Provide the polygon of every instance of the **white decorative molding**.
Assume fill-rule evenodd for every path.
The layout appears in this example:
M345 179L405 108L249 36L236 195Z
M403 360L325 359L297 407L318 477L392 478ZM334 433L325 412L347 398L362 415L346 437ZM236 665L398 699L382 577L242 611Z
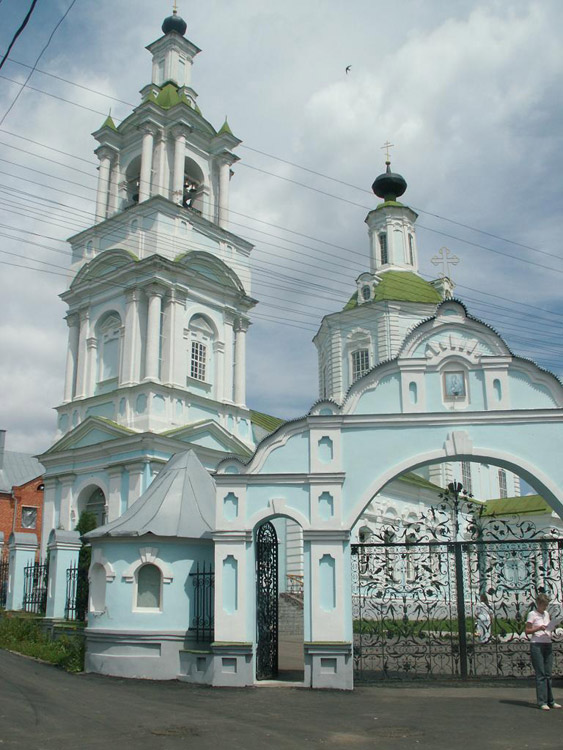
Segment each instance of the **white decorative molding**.
M139 549L139 559L130 564L125 570L122 575L123 580L129 583L133 583L137 572L139 568L146 564L152 564L159 568L162 574L163 583L171 583L173 579L173 575L172 568L161 559L157 557L158 548L145 547Z
M454 431L449 434L444 444L445 451L447 456L466 455L471 455L473 452L473 441L466 431L461 430L459 431Z
M113 567L109 561L105 557L101 549L96 547L93 551L90 569L95 564L99 564L104 568L106 576L106 581L111 582L115 579L116 575Z

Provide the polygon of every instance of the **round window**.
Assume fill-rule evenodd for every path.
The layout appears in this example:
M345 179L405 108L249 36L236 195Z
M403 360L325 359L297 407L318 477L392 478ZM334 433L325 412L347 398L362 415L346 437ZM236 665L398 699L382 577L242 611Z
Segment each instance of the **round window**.
M365 285L362 289L362 296L365 301L369 300L371 296L371 290L369 286L370 285Z

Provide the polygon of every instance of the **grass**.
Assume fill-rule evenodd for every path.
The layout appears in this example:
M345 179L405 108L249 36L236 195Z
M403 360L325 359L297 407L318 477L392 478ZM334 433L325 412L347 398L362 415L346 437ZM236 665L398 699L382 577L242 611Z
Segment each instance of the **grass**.
M41 629L39 618L14 613L4 613L0 618L0 647L12 651L36 658L61 667L70 672L82 672L84 665L84 644L83 639L77 636L69 636L63 635L59 638L53 639Z
M354 620L353 627L354 633L369 634L389 637L398 637L407 635L424 638L428 633L458 634L458 618L444 620L431 618L418 620L400 619L388 619L376 620L372 619ZM492 636L501 636L513 633L523 633L525 624L521 621L512 619L494 618L492 625ZM465 623L466 632L472 633L476 627L473 618L466 618Z

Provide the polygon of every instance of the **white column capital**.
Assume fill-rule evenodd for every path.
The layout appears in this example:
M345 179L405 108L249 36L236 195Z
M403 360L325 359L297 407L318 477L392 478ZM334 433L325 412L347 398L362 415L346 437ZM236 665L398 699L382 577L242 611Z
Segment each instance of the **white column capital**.
M104 144L97 148L95 152L100 162L105 161L111 162L115 160L118 155L116 150L112 147Z
M80 315L76 312L68 313L65 317L66 323L69 328L78 327L80 324Z
M157 136L161 132L158 126L154 123L148 121L140 124L137 128L145 135L149 135L153 137Z
M175 140L177 141L182 138L186 138L190 133L192 129L189 125L185 124L178 124L174 126L169 131Z

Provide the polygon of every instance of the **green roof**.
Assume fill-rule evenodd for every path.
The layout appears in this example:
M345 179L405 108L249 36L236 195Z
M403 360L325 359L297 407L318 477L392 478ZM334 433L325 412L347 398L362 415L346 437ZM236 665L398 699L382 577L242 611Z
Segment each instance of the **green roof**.
M102 128L107 127L117 132L117 128L111 116L112 115L108 115L102 126Z
M263 413L257 411L251 410L250 414L251 418L251 422L269 432L273 432L275 430L285 422L285 420Z
M422 489L427 489L432 490L438 493L443 492L443 489L439 486L412 472L409 472L405 474L398 477L398 480L418 487Z
M484 516L491 516L517 514L535 513L546 514L551 513L551 509L545 499L538 495L530 495L507 498L501 498L489 500L485 504Z
M381 280L375 288L375 294L373 302L388 301L400 301L431 304L438 304L443 301L439 292L429 283L413 272L388 270L381 273ZM357 291L343 309L350 310L357 307Z
M226 116L223 124L218 132L218 135L226 134L230 135L234 135L233 134L227 120Z
M178 93L178 89L172 83L168 83L161 89L154 102L163 109L168 109L180 103L181 99Z

